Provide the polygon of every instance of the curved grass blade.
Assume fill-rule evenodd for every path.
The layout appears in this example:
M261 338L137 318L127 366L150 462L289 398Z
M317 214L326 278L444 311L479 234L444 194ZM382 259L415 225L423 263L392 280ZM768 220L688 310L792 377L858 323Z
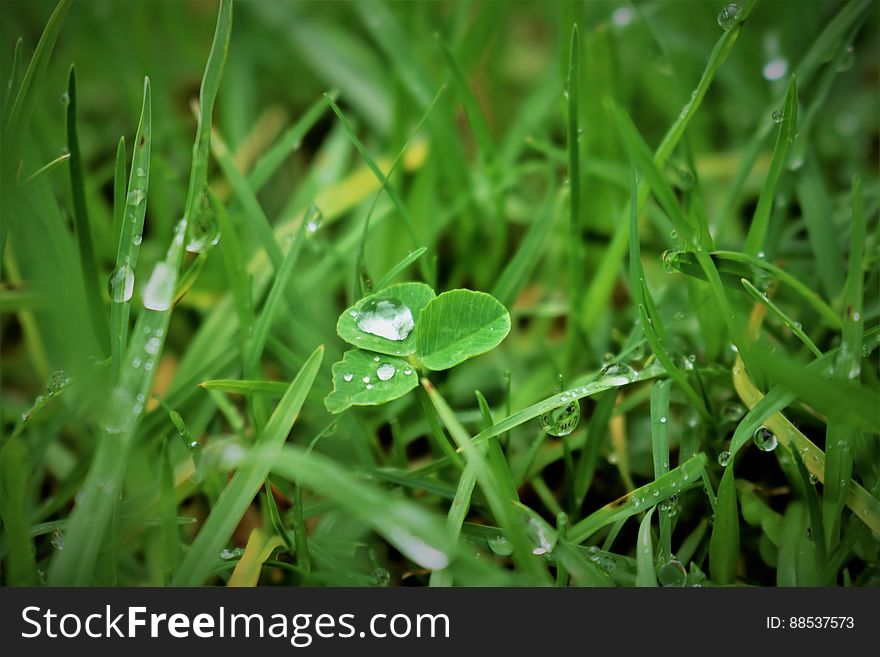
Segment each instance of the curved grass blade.
M336 505L352 513L382 536L408 558L423 567L434 570L445 568L450 562L454 553L452 544L440 518L411 501L392 495L379 488L352 477L350 473L327 457L293 446L288 446L276 451L255 450L249 462L270 467L274 473L291 481L300 481L302 486L328 498Z
M771 310L801 341L817 358L821 357L822 353L815 344L806 334L803 330L801 325L793 320L772 301L766 293L762 293L746 279L742 278L741 283L751 297Z
M722 585L731 584L735 581L739 556L739 519L736 495L736 487L732 463L725 468L718 490L715 507L715 519L710 540L709 554L710 564L710 573L712 580Z
M79 261L84 283L86 300L93 332L101 353L108 354L110 339L98 279L97 262L95 257L90 223L85 196L85 178L76 125L77 93L75 66L69 68L66 116L66 132L70 157L69 164L70 183L73 202L74 231L77 241Z
M39 168L31 174L22 182L22 186L26 185L35 181L41 177L51 172L61 165L69 161L71 156L69 152L61 155Z
M428 380L423 378L422 385L441 419L455 442L464 454L466 463L474 466L476 479L496 519L513 547L513 557L519 568L530 575L535 581L548 583L549 577L547 571L533 555L523 526L517 521L502 482L503 478L491 461L486 459L482 449L477 447L466 430L460 423L445 400Z
M266 458L248 460L241 465L225 488L189 549L172 583L175 586L192 586L201 585L210 573L214 557L225 545L243 515L264 483L272 465L272 457L278 455L304 402L318 372L323 358L324 348L320 345L310 356L288 388L255 441L255 448Z
M421 247L411 252L389 270L376 285L376 290L380 291L391 283L395 277L416 261L427 251L427 247Z
M227 587L255 587L258 583L263 564L270 558L275 549L285 544L279 535L266 535L261 528L256 528L250 534L243 554L236 564L232 574L227 582Z
M40 83L45 75L48 62L57 39L64 19L71 5L70 0L60 0L50 17L45 27L17 92L5 126L7 137L11 137L7 143L18 140L26 130L36 97L36 88Z
M567 534L568 540L579 545L603 527L634 515L642 511L649 505L659 504L670 497L701 483L701 474L707 463L707 457L702 453L698 453L666 474L610 503L599 509L571 527Z
M637 570L636 581L636 585L640 587L658 587L657 578L654 562L653 545L651 530L651 520L655 507L652 507L645 515L640 524L638 534L636 548L636 566Z
M745 242L743 252L756 257L761 250L769 227L771 213L777 185L785 168L797 132L798 110L798 96L796 78L792 76L787 93L779 130L771 159L771 164L754 213Z
M731 52L741 32L743 24L754 8L757 0L748 0L738 16L737 23L725 32L716 43L708 59L707 64L689 100L670 127L654 153L653 159L658 168L662 168L676 148L692 118L701 104L717 72ZM624 219L618 222L611 241L606 249L584 297L581 310L581 323L585 330L595 328L616 280L618 270L625 255L629 238L629 224L625 219L630 210L628 205L620 216ZM638 211L643 208L648 198L649 189L646 183L639 186L638 201Z

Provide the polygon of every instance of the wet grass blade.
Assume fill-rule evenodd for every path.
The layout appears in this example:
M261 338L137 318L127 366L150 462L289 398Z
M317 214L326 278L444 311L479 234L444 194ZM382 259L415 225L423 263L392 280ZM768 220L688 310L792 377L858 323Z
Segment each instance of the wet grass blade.
M580 453L575 470L575 500L578 507L582 505L592 482L599 456L600 450L608 431L609 422L613 413L617 399L617 391L613 389L601 393L598 397L595 409L589 421L585 443Z
M445 568L454 557L454 548L440 517L418 505L351 476L349 471L327 457L288 445L277 452L255 451L251 458L252 463L269 466L275 474L291 481L300 481L303 487L327 498L336 505L350 512L382 536L408 558L423 567L433 570Z
M719 584L726 585L733 584L736 577L739 554L739 518L736 494L736 486L733 470L733 465L731 462L725 469L718 490L715 507L715 519L713 524L709 550L710 572L712 580Z
M762 249L769 227L771 212L775 197L777 185L785 168L797 132L798 112L798 96L796 80L792 77L786 96L785 104L781 119L781 124L772 156L770 167L753 216L745 242L743 250L746 254L757 256Z
M13 437L5 442L0 450L0 508L5 536L5 582L7 586L32 586L37 584L37 569L33 541L28 530L29 521L27 511L29 461L28 446L24 439L19 437Z
M209 575L216 556L225 546L236 526L264 483L272 465L271 458L247 461L241 465L223 491L189 549L172 583L176 586L200 586ZM289 386L257 438L254 447L265 455L278 455L315 379L323 359L324 350L321 345L312 353Z
M121 371L122 361L128 345L129 320L131 307L131 297L128 280L129 275L133 280L142 240L149 185L152 142L152 108L150 80L145 77L141 112L133 148L132 160L127 189L124 185L125 148L122 140L117 150L116 173L114 179L114 217L117 239L116 266L111 276L110 287L111 304L110 313L111 356L113 370L117 375Z
M669 402L670 388L668 380L654 382L651 388L650 408L651 418L652 453L655 479L666 474L669 470ZM664 504L659 506L660 547L660 553L666 559L671 558L672 504Z
M702 102L717 72L730 54L741 32L743 24L754 9L757 0L749 0L742 8L736 24L724 32L713 47L704 70L689 100L670 127L653 155L653 160L658 168L662 168L678 145L685 131ZM630 235L630 228L626 218L631 210L628 206L621 213L622 220L618 222L611 241L605 251L583 299L581 323L586 331L596 326L617 278L618 270L625 256ZM641 183L638 195L638 211L643 208L648 198L649 190L647 184Z
M381 290L390 284L394 279L398 275L407 269L412 263L416 261L427 251L427 247L422 247L411 252L389 270L378 282L375 287L377 291Z
M567 137L569 193L569 239L568 243L569 305L570 316L576 316L582 293L583 263L581 194L579 104L579 41L577 23L572 28L570 40L568 73L566 94L567 100ZM577 325L572 321L569 326L569 331L575 331ZM574 334L570 332L569 345L573 345Z
M751 297L771 310L801 341L817 358L821 357L822 353L815 344L806 334L803 330L801 325L793 320L777 305L772 301L766 293L762 293L744 277L741 281L742 285Z
M7 137L12 138L8 141L16 141L26 131L36 98L37 87L41 83L65 17L72 3L68 0L60 0L49 19L44 29L21 83L17 88L17 92L5 126Z
M659 478L602 507L571 527L567 534L568 539L574 543L579 544L586 540L601 528L642 512L650 505L661 503L670 497L701 483L701 473L707 463L707 457L702 453L698 453L690 459Z
M466 462L474 466L476 479L498 523L502 528L513 548L513 557L519 568L533 578L536 583L548 583L547 571L533 555L524 528L516 519L504 490L501 476L484 455L458 420L449 406L427 379L422 379L422 383L441 420L464 455Z
M109 353L110 338L102 300L98 276L98 267L94 251L91 226L86 203L85 177L76 124L77 108L77 90L75 69L72 65L69 70L67 96L66 121L67 140L70 158L68 167L73 205L74 228L77 241L80 266L84 283L86 300L94 336L101 353Z
M640 587L658 587L657 578L654 562L653 544L651 532L651 520L655 507L652 507L645 515L640 524L638 534L636 548L636 564L637 568L636 585Z
M280 397L286 392L288 386L284 382L253 380L216 379L218 380L207 380L199 384L200 387L210 390L217 390L223 392L242 395L258 395Z

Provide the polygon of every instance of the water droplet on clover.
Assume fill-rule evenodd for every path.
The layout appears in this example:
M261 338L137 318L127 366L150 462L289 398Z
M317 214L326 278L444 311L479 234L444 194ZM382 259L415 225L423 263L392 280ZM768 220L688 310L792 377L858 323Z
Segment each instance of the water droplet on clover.
M408 376L411 375L413 370L412 369L407 367L403 371L404 374Z
M766 452L772 451L778 446L778 440L775 434L767 428L761 425L753 434L753 442L759 449Z
M413 315L409 308L397 299L389 298L373 298L363 304L357 313L356 320L357 327L364 332L391 340L398 341L405 340L414 327Z
M345 381L350 383L353 379L353 374L351 373L347 373L343 375L344 382Z
M382 381L386 381L391 379L396 372L395 366L388 363L384 363L380 365L376 372L377 377Z

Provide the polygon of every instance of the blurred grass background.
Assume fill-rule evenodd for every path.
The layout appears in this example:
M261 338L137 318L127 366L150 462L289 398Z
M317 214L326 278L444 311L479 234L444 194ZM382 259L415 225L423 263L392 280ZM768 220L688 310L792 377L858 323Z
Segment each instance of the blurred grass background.
M551 395L561 372L569 382L596 370L628 347L637 315L621 259L605 284L595 276L630 197L630 163L603 101L613 97L654 149L690 97L722 32L717 20L721 2L288 3L267 1L237 3L230 47L214 114L214 149L222 140L239 170L247 173L308 109L330 91L370 153L387 164L402 150L439 91L443 90L391 179L409 209L421 244L411 242L391 201L381 196L371 223L364 265L375 281L417 246L428 246L424 269L438 291L461 287L491 291L535 222L549 226L530 276L509 300L515 328L500 349L432 379L469 427L482 426L473 391L485 393L498 418ZM798 80L802 116L816 110L801 128L776 196L763 254L840 309L849 252L852 178L862 178L866 221L863 322L876 327L880 286L877 271L880 46L877 3L762 2L754 9L664 172L680 198L699 197L718 250L740 250L769 167L775 131L771 113L781 107L791 75L835 17L849 7L855 19L809 80ZM35 103L18 172L25 177L68 149L64 117L68 66L76 63L79 138L97 270L103 290L114 264L113 187L117 142L124 134L130 155L147 75L152 91L152 157L146 223L135 279L135 295L164 251L183 209L195 127L192 109L217 16L215 2L94 2L72 4ZM40 571L63 542L63 523L96 447L95 414L108 384L92 363L105 356L92 333L72 228L73 201L64 164L41 178L39 190L4 218L2 337L2 423L8 436L56 370L68 371L78 382L28 423L27 507ZM231 285L222 255L226 234L174 311L152 391L169 406L150 399L129 473L114 547L119 583L167 583L223 484L223 449L217 449L216 476L174 490L171 511L151 507L189 457L167 412L172 407L202 446L246 443L253 434L239 398L197 389L198 380L242 376L217 345L194 342ZM296 263L291 295L274 323L260 373L288 382L319 343L328 351L290 440L304 446L332 421L321 402L330 388L329 367L344 351L334 332L336 317L353 299L358 238L378 185L332 111L326 108L258 192L259 205L273 226L294 225L313 202L326 218ZM659 255L682 245L662 209L649 203L639 234L646 278L658 302L671 350L702 367L714 420L697 424L689 400L673 389L669 433L673 451L709 453L712 485L722 476L714 463L745 412L729 380L735 354L702 284L665 273ZM310 580L280 565L264 570L264 581L342 584L373 583L378 570L397 583L422 584L428 578L332 503L306 492L317 575ZM356 409L344 415L317 448L359 477L399 486L376 469L423 464L430 454L427 422L412 395L379 409ZM751 449L736 469L743 483L739 580L751 584L817 583L807 575L779 576L779 527L800 486L772 456ZM622 397L623 410L598 430L602 456L584 506L571 521L653 478L647 386ZM564 494L562 449L548 440L529 467L539 427L524 424L513 431L507 452L511 467L529 469L519 496L553 523ZM572 24L579 26L580 240L584 266L572 277L568 269L566 89ZM39 1L3 3L1 80L9 79L14 41L22 36L26 62L55 3ZM208 172L212 188L224 203L246 260L263 249L253 212L219 165L216 151ZM681 495L676 544L694 536L687 549L704 571L712 514L702 495ZM869 534L845 558L853 568L835 582L878 583L877 540ZM836 332L795 297L784 307L825 352L839 344ZM468 113L440 42L447 44L476 99L487 131ZM266 497L248 511L228 548L243 548L253 526L268 526ZM823 443L823 414L798 403L791 409L802 432ZM401 489L424 507L445 515L445 495L414 490L409 481ZM809 353L777 322L771 339L803 362ZM622 557L634 554L637 526L624 524L613 548ZM755 164L738 185L739 167L755 135L762 135ZM277 481L283 523L292 520L293 486ZM457 575L456 584L508 583L478 570ZM877 462L857 468L863 484L876 495ZM876 356L863 363L862 381L876 392ZM863 434L867 459L877 456L877 433ZM438 486L455 487L454 472L424 478ZM493 523L480 506L469 520ZM589 419L596 404L586 399L581 413ZM510 372L511 398L505 402L505 372ZM571 289L590 306L571 305ZM736 308L746 317L745 293ZM808 520L785 520L797 530ZM577 340L565 340L575 322Z

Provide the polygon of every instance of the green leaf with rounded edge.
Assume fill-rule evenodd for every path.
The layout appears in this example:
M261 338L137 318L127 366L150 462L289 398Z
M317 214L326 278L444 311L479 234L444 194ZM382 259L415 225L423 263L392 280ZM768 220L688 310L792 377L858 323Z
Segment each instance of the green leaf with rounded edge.
M421 364L429 370L445 370L494 348L507 336L511 325L508 310L490 294L462 289L458 289L443 293L432 300L422 309L420 321L416 325L416 352Z
M420 312L435 296L434 291L425 283L407 282L390 286L362 299L342 313L337 322L337 335L348 343L357 347L388 355L406 356L415 352L416 348L415 328L404 340L396 341L368 333L359 329L356 320L358 312L365 303L375 299L394 299L406 305L412 314L414 325L418 324Z
M418 385L418 376L413 367L403 359L360 350L348 350L343 356L343 360L332 365L333 389L325 399L325 407L332 413L339 413L354 405L380 405L402 396ZM385 366L393 367L394 371L390 378L383 380L379 378L379 369Z

